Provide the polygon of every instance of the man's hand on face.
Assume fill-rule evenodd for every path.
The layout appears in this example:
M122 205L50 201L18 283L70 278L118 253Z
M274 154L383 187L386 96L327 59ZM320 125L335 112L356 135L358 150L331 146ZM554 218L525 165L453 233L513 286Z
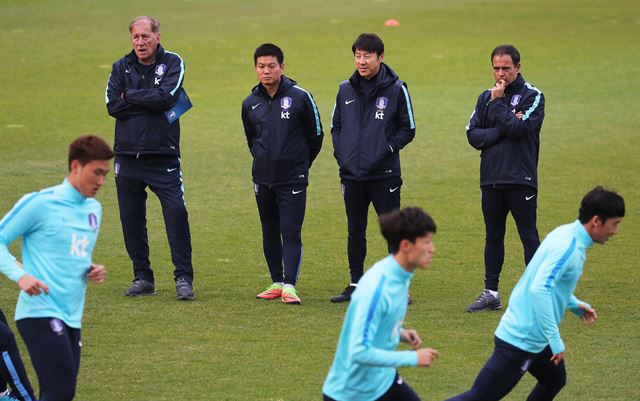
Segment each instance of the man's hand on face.
M491 100L496 100L494 99L500 98L504 96L504 92L506 88L506 82L503 80L499 80L494 86L491 90Z

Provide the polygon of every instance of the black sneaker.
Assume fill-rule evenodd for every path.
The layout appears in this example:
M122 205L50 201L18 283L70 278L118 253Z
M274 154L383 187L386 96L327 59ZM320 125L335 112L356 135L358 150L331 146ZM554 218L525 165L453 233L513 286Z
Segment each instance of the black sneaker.
M352 293L356 290L356 286L350 285L343 290L341 294L334 296L330 299L332 303L341 303L350 301Z
M467 307L467 312L478 312L490 310L499 310L503 307L500 302L499 296L493 296L489 291L485 289L480 293L475 302L474 302Z
M194 300L195 297L192 286L185 278L181 277L176 280L176 298L179 300Z
M131 286L125 292L125 296L129 297L133 297L147 295L156 295L155 287L153 283L143 279L137 277L133 282Z

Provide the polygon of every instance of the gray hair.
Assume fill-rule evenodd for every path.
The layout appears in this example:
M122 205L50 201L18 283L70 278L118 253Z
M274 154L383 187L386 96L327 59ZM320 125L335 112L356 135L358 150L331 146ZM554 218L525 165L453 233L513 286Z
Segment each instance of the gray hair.
M155 18L147 16L140 16L136 17L131 21L129 25L129 30L131 34L134 25L140 21L144 20L148 20L150 22L151 26L152 32L158 34L160 31L160 22Z

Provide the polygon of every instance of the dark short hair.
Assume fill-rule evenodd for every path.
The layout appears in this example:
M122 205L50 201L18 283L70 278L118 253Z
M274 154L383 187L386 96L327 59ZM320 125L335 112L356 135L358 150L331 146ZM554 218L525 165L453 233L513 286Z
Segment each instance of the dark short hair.
M254 53L254 65L257 65L257 58L265 56L272 56L277 58L279 65L283 64L284 60L284 56L283 52L279 47L274 44L270 43L265 43L257 47Z
M82 166L90 162L96 160L109 160L115 156L110 146L102 139L96 136L89 135L79 137L72 142L69 147L68 162L69 170L71 170L71 162L74 160L78 160Z
M129 30L131 34L134 25L138 22L143 20L147 20L150 22L151 26L152 32L156 34L160 32L160 22L155 18L147 16L140 16L136 17L131 21L129 25Z
M391 253L395 254L399 251L400 242L405 239L415 244L416 238L424 236L430 233L436 233L436 224L432 218L420 208L416 207L406 207L408 208L398 209L389 213L381 215L379 219L381 233L387 242Z
M582 224L585 224L595 216L599 216L603 222L609 218L624 217L625 213L625 206L624 199L620 195L613 191L607 190L601 186L597 186L587 193L582 200L579 212L579 219Z
M520 63L520 54L518 50L512 45L508 44L504 44L496 47L493 51L491 55L491 63L494 57L500 55L509 55L515 67Z
M363 50L372 53L376 53L378 57L384 53L384 44L382 40L378 35L371 33L361 33L355 41L352 46L352 51L355 55L356 50Z

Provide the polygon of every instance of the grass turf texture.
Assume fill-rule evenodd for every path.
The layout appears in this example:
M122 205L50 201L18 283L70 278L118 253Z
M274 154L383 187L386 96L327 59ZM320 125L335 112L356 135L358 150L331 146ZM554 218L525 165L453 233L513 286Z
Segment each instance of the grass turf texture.
M112 62L130 50L127 25L132 16L149 13L162 22L162 45L181 54L187 65L185 86L195 106L182 120L182 157L194 252L196 302L183 303L175 301L169 252L157 199L150 195L147 218L158 296L127 300L122 295L132 276L123 243L112 175L98 197L104 207L104 219L94 259L110 269L106 284L89 287L83 327L83 350L77 400L320 400L321 386L332 359L346 305L333 305L327 300L347 284L346 221L329 133L331 111L339 82L353 73L351 43L360 32L374 31L386 41L386 61L410 86L418 135L403 152L403 205L420 205L432 214L439 225L436 256L430 271L416 274L406 326L418 329L427 345L437 348L442 356L431 369L401 369L401 373L425 400L443 399L467 388L492 350L492 334L502 313L468 315L463 310L482 288L483 225L479 199L478 176L479 154L467 144L464 129L479 93L492 85L489 55L495 44L513 43L521 50L523 76L545 93L547 101L540 156L539 231L543 237L556 226L575 220L581 196L598 183L620 190L627 202L627 217L614 241L591 250L576 294L596 307L601 319L594 327L582 327L571 315L561 328L567 347L568 383L558 400L639 400L636 372L640 369L640 333L638 300L639 124L640 8L636 1L527 3L471 1L393 2L389 1L325 2L97 2L0 1L0 45L4 55L1 69L0 126L2 141L0 164L0 214L6 213L22 194L58 183L66 173L66 146L77 135L94 132L112 141L114 124L104 107L104 90ZM268 40L284 48L286 73L315 95L326 133L324 148L312 169L303 237L305 252L298 288L304 305L298 308L253 299L269 283L250 175L250 159L240 122L240 103L255 83L252 54L256 46ZM501 290L504 304L522 270L522 249L510 217ZM386 254L372 212L370 217L368 266ZM0 280L0 306L11 316L18 289L3 276ZM527 376L506 400L523 400L534 382ZM387 18L399 19L400 27L384 28ZM37 381L25 354L32 380Z

